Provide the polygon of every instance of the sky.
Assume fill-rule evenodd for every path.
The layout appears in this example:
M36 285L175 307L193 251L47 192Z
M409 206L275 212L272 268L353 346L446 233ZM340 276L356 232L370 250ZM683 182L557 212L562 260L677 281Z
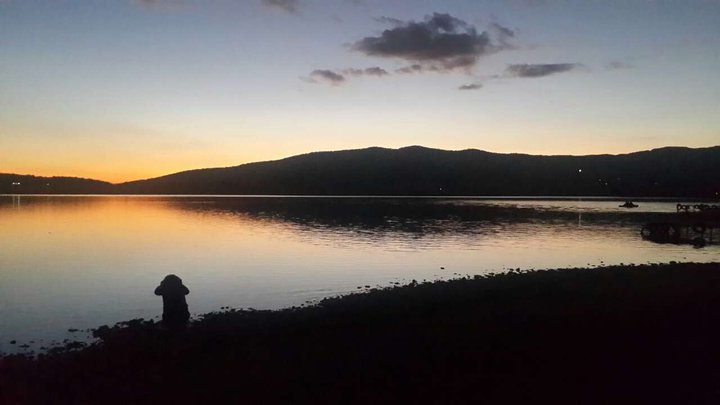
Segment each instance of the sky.
M702 147L720 145L720 0L442 0L111 0L0 0L0 173L79 176L117 182L153 177L189 169L229 166L316 151L417 145L454 150L473 148L501 153L574 154L624 153L666 146Z

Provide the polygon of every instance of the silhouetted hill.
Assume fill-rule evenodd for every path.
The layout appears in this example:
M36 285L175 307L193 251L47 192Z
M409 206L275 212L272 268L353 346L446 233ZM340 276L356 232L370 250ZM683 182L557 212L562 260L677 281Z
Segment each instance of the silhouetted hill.
M111 183L89 179L69 177L41 177L29 175L9 174L0 173L0 194L100 194L113 192L113 186Z
M413 146L399 149L372 148L332 152L317 152L274 161L247 164L234 167L193 170L152 179L125 183L117 186L117 191L124 193L193 194L276 194L299 195L488 195L567 196L572 195L595 196L679 196L714 197L720 190L720 146L700 149L673 147L620 155L562 156L538 156L519 154L499 154L476 150L449 151Z
M500 154L476 150L448 151L412 146L399 149L372 148L330 152L316 152L273 161L251 163L233 167L191 170L151 179L134 181L116 185L85 179L0 175L0 193L100 193L145 194L246 194L305 195L408 195L557 196L717 197L720 192L720 146L696 149L680 147L671 147L620 155L561 156L540 156L521 154ZM23 184L19 187L10 184L18 181Z

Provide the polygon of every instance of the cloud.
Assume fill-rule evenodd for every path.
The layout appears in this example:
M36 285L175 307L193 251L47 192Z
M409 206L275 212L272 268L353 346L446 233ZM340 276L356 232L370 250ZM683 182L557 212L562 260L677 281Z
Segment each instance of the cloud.
M492 43L490 34L486 32L478 33L475 27L449 14L434 13L421 22L410 21L406 22L381 16L380 21L394 26L385 30L378 36L365 37L351 45L352 49L370 56L398 59L413 63L406 69L399 71L405 73L427 71L448 71L460 68L470 68L477 63L478 58L486 54L503 48L502 42ZM496 25L495 30L499 32L498 38L505 40L515 35L510 29Z
M405 74L420 73L424 71L425 71L423 65L419 64L415 64L407 66L406 66L395 70L396 73Z
M372 68L367 68L364 70L364 74L369 75L377 76L381 76L388 75L387 71L379 67L370 67Z
M333 86L339 85L345 82L345 77L341 74L335 72L331 70L323 69L318 69L311 72L307 80L314 83L324 83L329 84Z
M379 23L391 26L398 27L405 25L405 22L399 19L394 18L390 17L382 16L380 17L374 18L375 21Z
M475 90L479 89L483 87L483 85L479 83L471 83L473 84L468 84L459 86L458 89L459 90Z
M515 64L509 65L506 69L506 75L513 77L526 78L533 78L542 77L558 73L570 71L580 67L582 65L575 63L558 63L554 64Z
M497 23L491 23L488 30L492 33L500 47L501 48L509 49L513 47L510 42L515 36L515 32L512 30Z
M296 13L298 9L299 4L299 0L261 0L261 3L266 7L279 9L286 12L291 13Z
M372 67L363 69L353 68L343 69L343 74L354 76L375 76L380 77L385 76L390 74L384 69L379 67Z
M377 67L362 68L348 68L340 71L327 69L317 69L310 73L310 75L303 80L313 83L323 83L335 86L342 84L347 81L348 77L356 77L369 76L382 77L390 74L385 69Z

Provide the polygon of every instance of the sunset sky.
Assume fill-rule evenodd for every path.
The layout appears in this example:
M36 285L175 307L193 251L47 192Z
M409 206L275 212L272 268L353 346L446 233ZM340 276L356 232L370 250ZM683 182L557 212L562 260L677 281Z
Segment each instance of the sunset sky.
M633 1L473 0L424 1L420 0L179 0L53 1L0 0L0 172L90 177L115 182L156 176L193 168L227 166L321 150L420 145L444 149L465 149L542 154L621 153L672 145L698 147L720 145L720 1L640 0Z

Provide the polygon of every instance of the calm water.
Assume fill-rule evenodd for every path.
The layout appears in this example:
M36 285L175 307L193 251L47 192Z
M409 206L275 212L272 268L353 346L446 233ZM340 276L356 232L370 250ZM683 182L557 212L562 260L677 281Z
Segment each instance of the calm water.
M45 346L53 339L79 338L67 328L83 329L138 317L153 318L161 312L161 298L153 296L153 290L167 273L179 274L191 291L188 301L192 313L203 313L227 307L279 308L357 290L357 286L386 286L393 282L442 278L499 271L510 268L534 269L608 264L680 261L717 261L720 257L718 245L699 249L688 246L660 245L641 240L638 233L643 222L661 220L675 211L675 202L643 202L634 210L619 209L617 201L436 199L229 197L92 197L0 196L0 352L19 350L8 342L15 338L19 344L35 340L29 350Z

